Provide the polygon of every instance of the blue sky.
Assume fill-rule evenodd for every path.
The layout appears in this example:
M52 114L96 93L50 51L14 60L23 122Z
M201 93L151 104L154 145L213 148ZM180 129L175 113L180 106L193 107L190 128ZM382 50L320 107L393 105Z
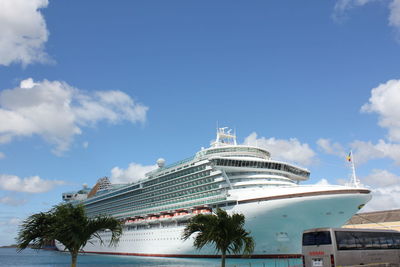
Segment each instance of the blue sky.
M18 223L32 213L47 210L61 201L62 192L76 190L86 183L91 187L99 177L108 176L115 182L127 182L139 178L154 166L156 160L162 156L169 163L191 156L215 137L216 125L235 127L239 142L260 146L270 150L274 158L291 162L311 170L311 179L306 183L324 183L339 184L347 180L350 170L344 156L353 149L359 180L373 190L375 199L366 206L365 211L400 208L400 31L400 0L275 1L92 1L0 0L0 245L13 243Z

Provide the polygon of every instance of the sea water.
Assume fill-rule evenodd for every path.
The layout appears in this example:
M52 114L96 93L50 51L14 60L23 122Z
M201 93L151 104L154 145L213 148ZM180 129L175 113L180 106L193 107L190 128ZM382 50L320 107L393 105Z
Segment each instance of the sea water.
M80 254L78 257L78 267L127 267L131 266L144 267L153 267L157 266L174 267L194 266L195 267L205 266L209 267L220 266L220 259L167 258L153 257L119 256L109 255ZM71 259L69 253L55 251L26 249L21 252L17 252L15 248L0 248L0 266L15 267L69 267ZM253 267L257 266L268 267L297 267L301 266L301 259L232 259L228 258L226 264L227 267Z

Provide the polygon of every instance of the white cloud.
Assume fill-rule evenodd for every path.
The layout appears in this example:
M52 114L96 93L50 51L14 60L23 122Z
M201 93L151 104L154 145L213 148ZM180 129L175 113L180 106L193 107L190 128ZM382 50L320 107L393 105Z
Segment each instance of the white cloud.
M345 18L346 11L350 10L350 9L363 6L371 2L374 2L378 0L337 0L334 7L334 12L332 16L334 20L339 21L343 20L344 16Z
M345 158L346 153L342 145L338 143L337 142L333 143L328 139L321 138L317 140L317 144L325 153Z
M336 12L342 12L349 9L356 7L362 6L370 2L377 1L375 0L338 0L336 3L334 8Z
M398 165L400 165L400 84L400 80L390 80L371 90L371 96L368 102L361 107L361 112L370 113L377 113L379 117L379 124L380 126L388 129L388 141L381 139L376 143L357 140L353 141L349 146L353 150L356 164L361 164L373 159L390 158ZM316 142L325 153L336 155L342 157L346 154L342 145L338 143L333 143L328 139L320 139Z
M1 152L0 153L0 159L4 159L5 158L5 154Z
M0 189L3 190L19 192L34 193L43 193L49 191L55 187L66 183L64 181L56 180L46 180L42 179L38 176L34 176L30 177L22 178L14 175L0 174Z
M347 11L354 8L360 7L372 2L380 2L388 6L389 11L388 24L393 27L400 29L400 0L383 1L379 0L338 0L335 5L334 9L333 16L332 16L334 20L339 21L343 20Z
M379 125L382 127L387 128L389 132L389 136L388 136L391 141L400 141L400 80L389 80L384 84L380 84L377 88L372 89L370 98L368 103L364 104L361 109L362 112L377 113L379 117Z
M39 9L46 8L48 4L48 0L0 0L0 65L8 66L12 63L20 63L25 66L34 62L45 62L50 60L44 49L44 44L47 42L49 33L48 32L45 21Z
M386 170L377 169L373 169L371 174L363 178L363 183L366 185L378 188L383 187L389 187L393 186L400 185L400 177Z
M328 180L324 178L320 180L316 183L314 184L317 185L322 186L331 185L328 181Z
M145 121L148 107L134 102L132 98L126 94L120 91L98 91L91 93L85 92L73 87L62 81L51 81L45 80L38 82L34 82L32 78L21 81L19 88L3 90L0 94L0 143L10 142L15 136L25 136L38 135L44 138L48 142L56 146L53 152L59 155L68 150L74 136L82 132L81 127L92 126L101 121L105 121L115 124L126 120L133 123Z
M366 142L366 141L355 140L349 145L353 153L353 160L356 165L360 165L365 163L371 160L378 159L387 158L391 159L398 165L400 165L400 144L394 143L388 143L384 140L380 140L375 144L370 141ZM318 145L325 153L335 155L343 159L344 160L347 154L342 145L338 143L331 143L331 141L327 139L319 139L317 142Z
M7 196L3 196L5 197L0 197L0 203L3 204L11 206L18 206L22 205L26 203L26 200L24 199Z
M271 154L273 158L277 159L290 161L305 165L309 165L314 162L315 153L309 146L308 144L303 144L299 142L296 138L291 138L288 140L271 138L267 138L263 137L257 138L257 133L253 132L248 136L245 139L244 143L248 145L256 146L267 149Z
M375 211L384 210L399 209L400 207L400 185L394 186L377 188L372 190L372 200L368 203L363 211Z
M389 158L393 160L398 165L400 165L400 144L388 143L383 140L379 140L378 143L374 144L371 142L360 141L356 140L350 144L353 150L356 164L361 164L373 159L385 158Z
M389 16L389 25L395 27L399 28L400 26L400 0L393 0L389 6L390 13Z
M144 178L146 173L156 169L158 165L154 165L146 166L140 164L134 163L130 163L127 169L122 169L118 167L114 167L111 171L111 182L114 183L123 183L132 183Z
M386 170L375 169L367 176L361 178L361 182L365 185L369 187L372 193L372 199L366 206L362 211L374 211L381 210L400 209L400 176L392 173Z

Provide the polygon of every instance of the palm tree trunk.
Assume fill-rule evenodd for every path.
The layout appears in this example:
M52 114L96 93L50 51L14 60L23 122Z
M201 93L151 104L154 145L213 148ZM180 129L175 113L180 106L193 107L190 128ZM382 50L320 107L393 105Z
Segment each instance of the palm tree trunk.
M76 267L77 265L77 259L78 253L76 252L71 252L71 267Z
M225 267L226 252L227 251L222 251L221 260L221 267Z

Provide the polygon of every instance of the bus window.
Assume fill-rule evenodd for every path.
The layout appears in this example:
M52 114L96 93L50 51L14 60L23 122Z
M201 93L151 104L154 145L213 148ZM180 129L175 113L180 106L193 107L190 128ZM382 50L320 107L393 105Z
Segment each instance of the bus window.
M371 249L380 249L381 247L379 239L380 239L379 236L373 235L371 237L372 245Z
M335 232L337 247L338 250L348 250L357 248L356 244L356 240L354 236L349 232L345 232L339 231L341 232Z
M399 249L400 249L400 233L398 234L393 235L394 248Z
M386 230L366 229L322 228L306 230L303 234L303 246L302 250L305 267L311 267L358 266L400 266L399 262L400 250L400 233L395 231ZM322 233L326 233L330 238L329 231L333 236L331 242L325 246L319 246L321 242L316 240L324 239Z
M388 247L388 242L390 237L391 240L390 236L388 236L384 235L384 236L379 237L380 244L382 249L387 249Z
M303 246L328 245L332 243L331 236L329 231L321 231L317 232L303 233Z

